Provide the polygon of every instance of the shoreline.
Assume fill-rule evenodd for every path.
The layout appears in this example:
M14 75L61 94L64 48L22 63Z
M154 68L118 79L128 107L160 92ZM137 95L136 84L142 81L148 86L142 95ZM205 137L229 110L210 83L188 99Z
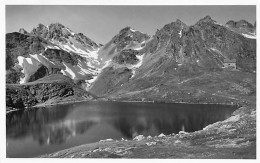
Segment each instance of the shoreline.
M232 112L231 116L225 120L216 122L208 125L202 129L197 131L188 133L182 132L175 134L166 135L161 137L157 136L149 137L143 137L139 140L130 139L124 140L109 140L111 141L101 140L95 142L81 145L62 150L49 154L42 155L37 157L52 158L64 158L62 157L71 158L73 157L78 158L200 158L248 158L252 159L256 158L256 103L248 98L244 100L238 101L232 106L237 106L237 109ZM66 104L84 102L96 102L100 101L115 102L143 103L166 104L200 104L205 105L209 104L216 105L230 105L230 103L194 103L182 102L176 103L152 101L138 101L118 100L105 98L101 98L96 100L87 100L63 101L56 103L48 103L37 105L32 108ZM209 153L209 155L201 155L201 153ZM167 154L163 155L160 155L162 152ZM122 148L126 151L122 153ZM236 152L241 154L234 155ZM172 155L171 153L176 153L176 155ZM241 128L241 123L243 124Z
M253 159L257 156L253 154L256 152L255 144L256 146L256 133L255 122L252 127L248 127L256 118L256 112L255 108L251 108L248 106L241 106L232 113L230 117L222 121L219 121L208 125L200 130L192 132L183 132L181 131L177 134L173 134L161 136L145 137L139 134L136 138L125 140L124 139L118 140L101 140L97 142L87 144L83 144L78 146L62 150L49 154L42 155L37 157L52 158L64 158L62 157L71 158L143 158L224 158L239 158L243 157ZM168 153L173 150L178 156L170 156L166 155L162 157L158 152L158 148L166 153ZM245 150L250 151L244 155L233 155L234 151L240 153ZM209 155L203 156L199 155L200 151L211 153ZM238 127L236 124L245 122L244 127ZM122 154L122 148L129 149L134 147L134 150L127 150ZM250 124L246 122L250 120ZM151 151L147 153L143 151ZM244 139L239 137L244 136ZM143 153L142 156L138 153ZM185 157L182 156L185 152ZM153 153L152 156L149 154Z
M154 101L133 101L121 100L123 101L117 100L108 99L102 100L97 99L95 100L91 100L88 99L84 100L78 100L65 102L65 101L54 103L43 103L39 104L26 108L15 108L8 111L6 111L6 115L7 115L13 112L25 110L28 110L36 108L40 108L52 106L59 105L70 104L84 102L96 102L100 101L111 102L116 102L133 103L146 103L163 104L183 104L200 105L221 105L234 106L241 107L243 106L238 104L222 103L198 103L180 102L172 102Z

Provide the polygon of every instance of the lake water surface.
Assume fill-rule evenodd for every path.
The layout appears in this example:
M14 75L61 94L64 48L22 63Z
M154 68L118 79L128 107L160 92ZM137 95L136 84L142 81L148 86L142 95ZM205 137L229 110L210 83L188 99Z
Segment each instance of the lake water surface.
M7 150L7 157L36 157L43 154L51 153L68 148L88 143L91 143L110 138L119 140L122 138L127 139L131 139L138 135L150 136L155 136L162 133L166 135L173 133L177 133L182 130L187 132L191 132L202 129L206 126L212 123L223 120L229 117L236 107L222 105L172 104L148 103L107 102L81 102L83 103L67 104L35 109L26 111L19 111L11 113L6 116Z

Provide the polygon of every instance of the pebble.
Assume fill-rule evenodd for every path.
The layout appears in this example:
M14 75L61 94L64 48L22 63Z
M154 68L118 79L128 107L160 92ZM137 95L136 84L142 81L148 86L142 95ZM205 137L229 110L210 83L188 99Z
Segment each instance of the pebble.
M146 138L142 135L140 135L136 136L133 140L135 140L139 141L144 139Z
M164 137L166 136L162 133L157 137Z
M98 141L101 142L113 141L113 139L109 138L111 139L102 140Z
M189 134L187 132L183 131L179 131L179 134Z
M181 141L180 140L176 140L175 143L180 143Z
M147 146L156 145L156 142L147 142L146 144Z

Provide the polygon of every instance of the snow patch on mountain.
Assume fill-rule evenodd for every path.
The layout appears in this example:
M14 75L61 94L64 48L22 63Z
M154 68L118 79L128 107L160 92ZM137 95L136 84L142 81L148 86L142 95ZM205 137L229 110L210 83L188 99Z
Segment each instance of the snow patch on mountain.
M70 66L67 65L69 64L63 63L63 65L67 68L61 72L65 73L66 74L62 74L68 76L72 79L74 79L76 76L74 72L72 70Z
M20 56L18 56L17 60L18 58L18 66L19 64L22 68L23 66L24 57Z
M112 59L105 61L104 66L100 69L103 69L107 67L111 64L112 60Z
M136 73L136 69L138 69L143 63L143 59L145 54L141 55L136 55L137 59L138 57L139 62L135 65L134 65L129 69L132 69L132 74L133 74L130 79L134 77Z
M222 26L224 25L222 24L221 24L215 21L214 24L216 24Z
M98 51L101 49L99 48L93 51L89 51L88 56L94 58L94 59L98 59Z
M99 69L92 68L88 66L86 62L78 61L79 62L78 65L72 66L71 64L67 63L63 63L63 65L67 68L61 72L63 73L63 74L68 76L72 78L73 79L84 79L87 75L91 75L95 76L99 74Z
M178 32L180 39L182 36L183 25L182 27L179 33Z
M136 32L137 30L131 28L129 29L133 32Z
M73 45L75 44L71 45L71 48L74 50L72 52L83 54L88 54L87 51L88 50L84 51L82 49L78 48L77 48Z
M32 58L26 58L22 56L18 56L18 64L23 68L21 72L24 74L24 78L21 78L20 80L20 84L26 83L31 74L35 72L39 67L40 61L39 63L36 59Z
M142 44L143 44L147 41L142 41L142 42L138 44L138 45L131 49L136 50L140 50L144 48L144 45L142 48Z
M73 37L75 34L73 31L68 28L65 27L66 30L70 32Z
M88 88L94 81L95 83L95 81L97 78L97 76L93 76L93 78L89 80L87 80L87 84Z
M35 55L31 54L30 53L30 57L36 59L36 60L44 65L46 65L46 63L52 63L50 64L55 65L55 63L49 60L49 59L42 55L42 53L38 54L33 54Z
M256 36L252 34L253 35L245 34L241 34L245 37L251 39L257 39L257 37Z
M45 48L45 50L50 49L61 49L59 47L55 45L53 46L47 45Z
M137 59L138 57L139 62L135 65L134 64L133 68L138 68L142 65L144 56L145 54L141 55L136 55Z
M54 46L55 47L50 46L46 46L48 47L58 49L56 48L63 49L65 51L69 52L69 53L71 52L79 54L83 54L87 55L88 54L88 50L86 49L83 50L79 48L75 47L75 46L74 44L70 45L72 44L63 44L57 41L52 39L51 41L50 39L50 42L59 46L60 47Z
M134 48L134 50L140 50L144 48L140 46L141 47Z
M225 57L223 53L222 55L222 52L215 48L210 48L210 50L211 50L221 55L221 56Z

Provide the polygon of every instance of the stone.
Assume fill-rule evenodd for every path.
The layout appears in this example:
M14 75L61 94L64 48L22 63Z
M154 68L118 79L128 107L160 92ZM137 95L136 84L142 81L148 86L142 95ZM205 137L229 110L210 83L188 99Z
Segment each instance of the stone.
M164 137L166 136L162 133L157 137Z
M187 132L183 131L179 131L179 134L189 134Z
M146 138L142 135L140 135L136 136L133 140L140 141Z
M101 140L98 142L104 142L113 141L113 139L109 138L110 139Z
M149 142L145 144L148 146L156 145L156 142Z

